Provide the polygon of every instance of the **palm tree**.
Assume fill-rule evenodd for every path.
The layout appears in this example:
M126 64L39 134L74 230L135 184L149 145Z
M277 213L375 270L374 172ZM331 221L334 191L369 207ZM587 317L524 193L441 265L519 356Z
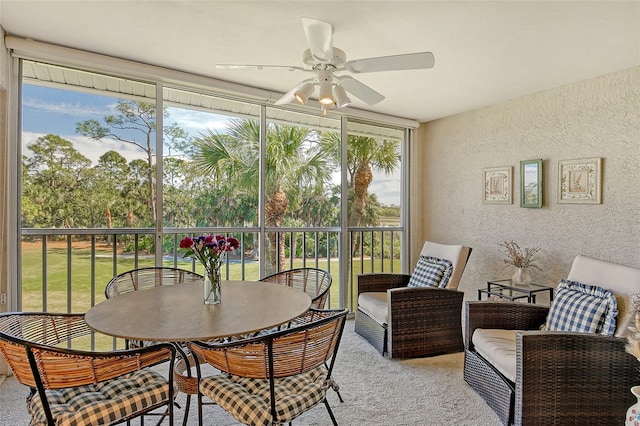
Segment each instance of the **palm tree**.
M269 124L266 134L266 181L265 226L270 227L282 227L289 207L290 195L304 187L310 187L321 193L326 182L330 180L332 171L331 158L323 153L318 144L316 133L309 129L287 125ZM257 120L230 120L224 133L210 131L193 141L199 152L194 157L196 165L213 174L220 184L233 185L251 194L258 194L259 168L260 128ZM285 262L285 234L269 233L270 252L275 255L270 259L273 272L281 270ZM278 246L277 256L273 253Z
M354 197L349 215L348 225L352 227L360 226L365 212L368 190L373 178L372 168L376 168L386 174L394 172L400 166L400 158L399 154L400 142L393 140L381 140L365 136L349 135L347 142L347 170L349 177L349 183L354 191ZM323 134L322 148L327 152L331 152L334 159L339 158L340 146L340 134L331 132ZM357 240L353 249L355 253L359 249Z

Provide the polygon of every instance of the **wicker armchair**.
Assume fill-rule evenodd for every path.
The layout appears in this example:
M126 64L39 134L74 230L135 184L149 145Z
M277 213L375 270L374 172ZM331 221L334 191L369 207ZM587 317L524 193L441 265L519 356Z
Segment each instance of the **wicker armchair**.
M19 382L31 388L31 392L27 399L27 408L32 417L30 425L36 426L65 424L86 425L108 425L120 423L166 406L166 410L153 415L169 416L169 423L173 425L173 384L155 370L144 368L175 359L175 350L169 343L145 348L102 352L87 350L100 335L93 333L84 320L84 314L12 313L0 314L0 351ZM173 362L168 362L168 377L172 376ZM68 347L77 347L86 349L68 349ZM110 336L104 341L112 341Z
M634 292L640 292L640 269L615 264L583 256L577 256L567 279L614 290L618 304L617 328L614 338L597 334L550 331L538 331L545 322L549 308L545 306L502 301L486 302L467 302L465 311L466 321L464 379L482 396L504 424L529 425L569 424L592 425L624 424L626 409L637 400L630 392L631 387L640 383L640 372L638 361L626 352L624 333L633 314L630 298ZM474 332L481 328L486 333L497 332L505 348L491 351L493 355L503 357L498 366L498 357L490 362L488 355L481 355L474 343ZM509 373L506 367L510 364L515 373ZM513 334L514 341L509 340L508 334Z
M427 241L423 247L421 254L451 261L453 268L448 282L445 288L422 287L406 287L412 276L405 274L378 273L359 275L358 280L358 307L356 312L355 331L366 339L382 354L394 358L408 358L423 357L463 351L462 326L462 306L464 294L456 290L472 249L464 246L439 244Z
M348 310L329 310L323 311L311 309L298 324L284 330L249 339L226 343L189 342L190 349L195 356L199 382L199 418L202 425L203 395L208 397L242 423L248 425L278 425L290 422L306 411L323 402L335 426L337 423L326 398L326 391L333 385L331 377ZM205 362L224 373L202 378L201 362Z
M332 277L330 273L324 270L315 268L297 268L276 273L263 278L258 281L271 282L290 286L305 292L312 298L311 308L324 309L332 281Z
M123 293L135 291L160 285L172 285L185 283L202 281L204 279L202 275L186 270L168 267L146 267L132 270L119 274L112 278L107 284L105 288L105 297L108 299Z

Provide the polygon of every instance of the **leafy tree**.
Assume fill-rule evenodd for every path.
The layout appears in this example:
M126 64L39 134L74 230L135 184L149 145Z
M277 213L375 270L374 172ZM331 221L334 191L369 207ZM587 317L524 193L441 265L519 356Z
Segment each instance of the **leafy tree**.
M124 187L130 173L130 169L124 156L115 151L111 150L102 155L98 160L98 164L95 168L96 172L96 190L95 195L92 199L104 205L104 211L106 222L105 224L107 228L113 228L113 223L112 210L115 206L117 210L122 207L124 196Z
M331 186L323 193L319 193L315 188L305 187L298 190L295 195L295 200L292 204L292 217L299 220L307 226L317 227L326 226L339 226L340 204L340 196L339 187Z
M87 206L86 202L90 194L90 185L87 185L91 161L76 150L71 142L56 135L49 134L38 139L27 147L33 155L23 157L24 171L28 177L25 181L27 185L23 193L23 198L30 199L32 203L27 203L29 214L36 224L45 227L68 227L82 226L83 215L87 213Z
M196 195L199 191L194 186L192 181L190 169L192 168L187 160L173 157L165 157L163 169L164 173L163 180L163 219L165 226L182 227L191 227L196 226L197 221L192 212L185 207L191 205L195 193Z
M103 118L106 127L102 126L97 120L90 119L76 124L76 132L95 140L110 138L132 145L146 152L147 172L146 178L147 194L146 204L151 216L151 220L155 223L157 217L156 206L156 199L154 179L154 157L156 118L156 106L152 103L123 100L119 100L116 106L118 115L110 115ZM186 133L175 124L164 127L163 132L172 144L177 144L180 139L186 137ZM162 115L167 119L170 115L164 110Z
M148 207L148 202L150 198L147 176L150 174L155 175L155 167L151 166L151 172L149 172L150 167L146 160L139 159L135 159L130 161L128 165L130 173L125 182L124 191L126 206L126 222L129 227L137 226L153 226L155 222L151 216L151 213Z

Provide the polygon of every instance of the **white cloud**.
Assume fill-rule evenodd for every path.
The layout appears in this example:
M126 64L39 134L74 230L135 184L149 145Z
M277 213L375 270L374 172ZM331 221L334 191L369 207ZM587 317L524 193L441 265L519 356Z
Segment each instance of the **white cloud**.
M35 111L39 111L49 113L62 114L72 116L84 116L88 115L103 116L113 114L113 107L111 106L107 109L94 107L96 106L90 107L86 104L73 104L62 102L48 103L38 99L25 97L23 100L23 106L26 108L30 108Z
M400 181L396 179L383 178L381 179L374 178L369 188L369 194L375 194L380 203L386 205L401 205Z
M73 143L75 149L83 155L92 161L92 165L96 165L100 157L108 151L112 150L116 151L124 157L130 162L135 159L146 159L146 153L141 149L127 143L106 138L97 141L87 137L75 135L59 135L63 138ZM28 156L32 153L27 147L36 141L39 137L46 136L44 133L22 132L22 154Z
M198 136L203 133L207 133L209 130L214 131L222 131L226 129L229 117L210 113L178 108L169 108L170 117L165 120L165 125L175 123L180 127L186 131L192 136Z

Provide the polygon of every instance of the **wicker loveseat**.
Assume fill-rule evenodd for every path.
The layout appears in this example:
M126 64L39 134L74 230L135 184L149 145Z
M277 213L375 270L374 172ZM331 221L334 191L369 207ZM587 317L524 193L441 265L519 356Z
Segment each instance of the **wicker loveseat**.
M618 310L615 333L610 337L595 333L552 331L540 331L540 326L546 322L549 308L545 306L502 301L484 302L467 302L465 310L466 323L464 377L468 384L481 395L496 413L504 424L529 425L572 424L591 425L624 424L626 409L636 401L629 389L640 382L640 363L625 351L626 340L623 336L635 312L631 303L632 294L640 291L640 269L611 263L584 256L577 256L566 280L613 290Z

